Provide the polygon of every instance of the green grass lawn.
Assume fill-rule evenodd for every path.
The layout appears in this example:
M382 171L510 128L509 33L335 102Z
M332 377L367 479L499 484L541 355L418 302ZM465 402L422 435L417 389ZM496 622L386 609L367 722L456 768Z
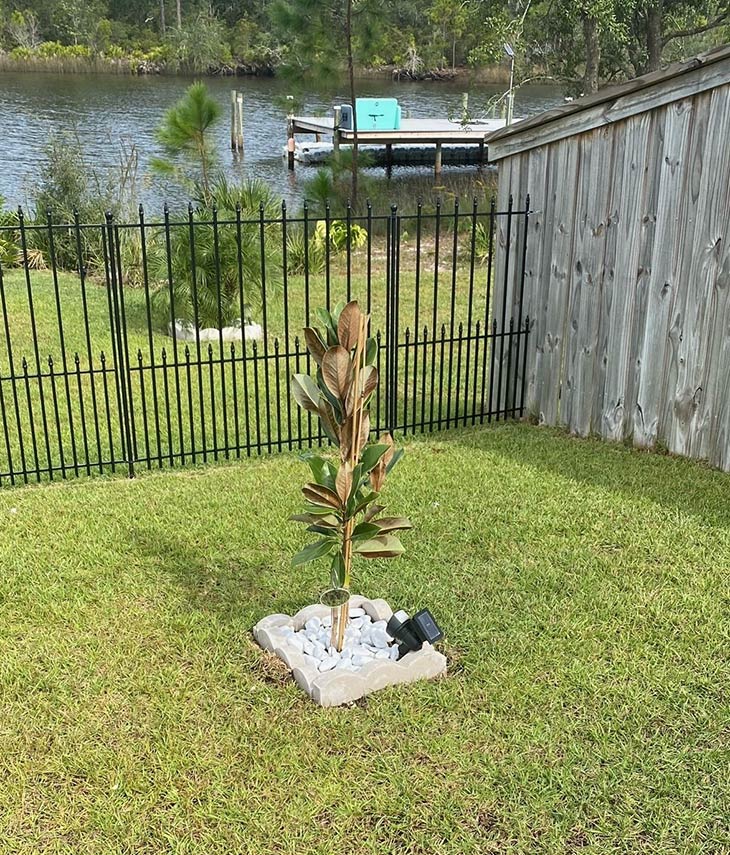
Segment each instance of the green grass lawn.
M420 853L729 853L730 621L730 479L695 463L584 441L522 424L408 440L406 457L387 487L388 505L414 521L403 559L357 567L356 590L412 610L428 604L447 631L448 679L380 692L354 708L320 710L253 644L250 629L271 611L290 612L315 599L327 579L324 567L289 568L290 555L303 543L301 530L285 518L298 507L305 466L289 454L206 469L147 474L134 481L102 479L0 492L0 852L83 855L217 853Z

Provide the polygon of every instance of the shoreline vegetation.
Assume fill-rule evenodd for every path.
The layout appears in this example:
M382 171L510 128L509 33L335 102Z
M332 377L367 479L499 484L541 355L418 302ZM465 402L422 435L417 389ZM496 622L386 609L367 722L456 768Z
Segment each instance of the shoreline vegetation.
M273 64L237 61L212 65L203 70L195 71L187 67L169 63L160 50L138 51L122 56L116 55L94 54L82 45L63 45L56 43L43 43L35 49L14 50L0 53L0 73L101 74L144 76L156 75L173 76L187 76L193 73L211 77L275 77L280 69ZM417 70L391 65L358 68L356 74L359 79L371 79L392 80L397 82L420 81L447 82L469 81L485 84L508 84L510 71L499 64L475 68L467 65Z
M102 73L144 75L181 74L204 76L282 76L303 88L316 81L330 83L346 75L401 80L458 80L505 85L513 78L516 86L548 80L560 84L571 97L596 92L600 86L657 70L664 64L694 55L730 40L730 8L713 0L667 0L662 4L646 4L637 0L614 0L588 8L579 4L534 0L515 3L499 0L487 5L478 0L406 0L385 5L375 0L332 0L326 4L308 0L261 0L254 4L233 4L219 0L156 0L5 0L0 9L0 72Z
M87 74L176 75L203 74L209 77L275 77L281 69L276 65L263 62L247 62L240 60L210 64L206 69L193 69L180 63L170 62L162 48L123 54L121 50L97 55L84 45L63 45L57 42L43 42L35 48L19 48L0 52L0 72L29 72L51 74ZM362 66L357 68L357 77L362 80L426 81L447 82L466 80L489 84L507 84L509 80L509 69L502 65L475 67L467 65L414 69L391 64L376 66Z

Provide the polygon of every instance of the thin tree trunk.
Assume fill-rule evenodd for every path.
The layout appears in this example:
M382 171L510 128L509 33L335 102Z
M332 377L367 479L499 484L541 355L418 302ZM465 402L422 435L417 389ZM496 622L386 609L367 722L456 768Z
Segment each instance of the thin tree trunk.
M352 42L352 16L353 0L347 0L346 21L346 40L350 98L352 107L353 127L353 139L351 163L351 202L354 208L357 204L358 188L358 136L356 106L356 93L354 73L353 47Z
M163 36L165 35L166 31L165 11L165 7L164 0L160 0L160 31Z
M596 19L589 15L583 15L583 28L585 55L584 94L590 94L598 91L599 83L600 44Z
M176 8L177 28L181 30L182 24L182 17L181 4L181 0L177 0L176 4Z
M663 12L662 5L662 0L656 0L647 7L646 38L647 61L645 70L649 72L658 70L661 66L662 54L662 20Z

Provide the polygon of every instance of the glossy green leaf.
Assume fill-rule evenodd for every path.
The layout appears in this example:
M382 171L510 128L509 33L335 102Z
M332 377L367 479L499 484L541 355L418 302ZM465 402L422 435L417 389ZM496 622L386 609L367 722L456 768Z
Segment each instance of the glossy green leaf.
M337 528L340 524L339 518L328 509L324 509L320 508L320 513L309 512L300 514L294 514L289 517L289 521L294 521L325 526L332 528Z
M362 557L368 559L389 558L398 557L405 551L403 546L397 538L389 534L384 534L357 544L353 547L353 551Z
M341 551L339 549L333 557L330 572L330 583L333 588L339 588L344 585L345 575L345 566Z
M354 510L353 515L359 513L363 510L373 501L380 495L376 492L369 492L358 500Z
M330 553L332 549L336 544L336 540L325 538L307 546L301 550L293 557L291 562L294 567L303 565L326 555Z
M328 487L330 489L334 489L334 478L331 465L327 459L315 454L309 453L300 456L309 466L313 476L317 484Z
M307 411L317 413L320 400L320 392L315 382L307 374L294 374L292 378L291 385L293 395L298 405Z
M391 459L388 463L386 467L386 474L390 472L403 456L405 452L403 449L399 449L395 451Z
M367 446L362 453L360 460L363 473L369 473L387 451L389 447L384 444L377 444Z
M366 352L365 361L367 365L375 365L377 360L378 346L376 338L368 338L366 346Z
M310 532L315 533L329 537L333 536L336 532L335 530L329 527L317 524L312 524L307 527L306 531Z
M316 505L309 502L305 502L304 509L306 513L318 516L334 515L333 516L337 517L337 514L333 514L333 510L331 507L322 505Z
M330 346L335 346L339 343L336 328L336 324L327 310L319 307L316 311L317 316L325 328L327 340L327 344Z
M353 529L352 536L353 541L364 539L369 539L379 535L381 531L380 527L374 523L361 522Z
M381 533L385 533L398 530L408 530L413 528L412 523L406 518L390 517L392 518L382 518L372 520L372 524L376 526Z

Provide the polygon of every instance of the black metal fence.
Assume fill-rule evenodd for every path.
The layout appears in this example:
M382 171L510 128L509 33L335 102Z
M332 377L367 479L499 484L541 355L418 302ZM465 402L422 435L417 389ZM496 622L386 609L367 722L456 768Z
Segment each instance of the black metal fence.
M141 208L136 223L118 223L110 215L103 224L26 222L21 211L16 222L0 227L0 299L3 333L0 349L0 486L104 472L173 467L318 445L326 441L316 421L292 404L290 375L312 369L301 330L317 323L316 307L358 298L371 316L371 331L379 341L380 390L372 408L373 432L417 433L522 416L529 318L522 316L521 301L494 298L507 292L507 278L523 283L529 197L522 208L480 210L476 202L466 210L454 207L405 215L396 210L333 218L328 208L318 220L305 205L302 215L288 218L285 204L275 217L261 207L256 216L214 210L203 219L190 207L186 217L174 218L166 208L160 220L148 223ZM501 242L500 281L495 280L495 243Z

